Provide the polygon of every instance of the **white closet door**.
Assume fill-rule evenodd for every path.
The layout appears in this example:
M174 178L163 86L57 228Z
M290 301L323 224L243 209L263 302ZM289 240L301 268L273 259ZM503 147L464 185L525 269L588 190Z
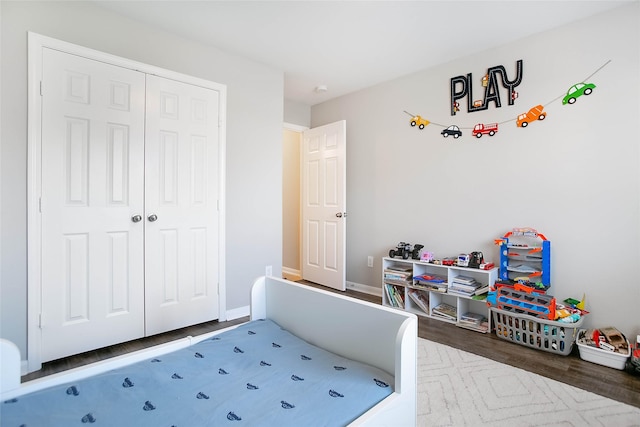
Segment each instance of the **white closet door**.
M146 233L145 254L146 284L145 290L146 312L146 334L150 335L218 318L218 209L218 102L219 92L212 90L151 75L147 79L146 160L145 206L146 210L145 225Z
M132 216L143 215L144 151L144 117L145 79L144 74L50 49L43 49L42 104L42 158L41 181L42 275L41 279L42 305L41 329L42 362L141 337L144 333L143 222L132 222Z

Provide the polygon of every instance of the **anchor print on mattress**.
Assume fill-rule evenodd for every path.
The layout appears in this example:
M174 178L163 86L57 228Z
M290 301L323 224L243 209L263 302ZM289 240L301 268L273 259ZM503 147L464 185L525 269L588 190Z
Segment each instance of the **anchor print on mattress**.
M143 410L146 411L151 411L156 409L156 408L150 401L146 401L143 407Z
M194 355L194 357L202 359L203 357L204 359L204 355L200 354L202 353L196 352Z
M281 401L281 407L284 409L291 409L295 408L295 405L289 403L285 401Z
M82 423L95 423L97 419L95 417L92 413L88 413L82 417L81 420Z
M68 395L77 396L80 394L78 388L74 385L69 387L66 390L66 394Z
M291 376L291 379L294 381L304 381L304 378L298 376L294 374L294 375Z
M244 351L238 347L236 347L238 346L234 347L234 352L237 353L244 353Z
M247 389L250 390L255 390L259 389L259 387L253 384L249 383L247 383L246 386Z
M312 360L312 358L303 354L301 355L300 356L302 360L306 360L307 361Z
M208 400L209 398L209 396L202 392L199 392L196 396L197 399L201 399Z
M177 373L174 373L171 378L174 379L183 379L183 377Z
M122 385L122 387L127 388L133 387L134 385L134 383L129 379L131 378L126 377L123 382Z
M345 396L344 395L332 389L330 390L329 391L329 395L332 397L337 397L341 398Z
M232 411L227 414L227 419L231 421L240 421L243 419L237 415L233 412Z
M384 388L389 387L389 385L385 382L375 378L373 379L377 386Z

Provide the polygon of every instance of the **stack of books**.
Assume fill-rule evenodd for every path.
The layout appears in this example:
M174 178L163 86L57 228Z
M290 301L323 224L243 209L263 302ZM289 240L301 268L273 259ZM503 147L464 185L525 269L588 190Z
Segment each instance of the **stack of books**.
M452 321L457 321L457 308L449 304L445 303L441 303L432 309L432 316L441 318Z
M448 293L470 297L471 297L485 293L487 293L489 289L489 285L483 285L475 280L473 277L458 275L452 281L448 289Z
M387 283L385 283L385 288L387 299L392 307L405 308L404 297L404 287Z
M410 297L414 302L418 306L427 314L429 314L429 293L425 292L415 289L408 289L408 293Z
M447 277L436 275L425 274L421 275L413 276L414 283L414 287L431 291L446 293L448 288Z
M397 284L403 286L405 286L412 283L413 276L412 275L412 266L392 265L387 267L384 271L384 283Z
M405 287L411 285L413 282L413 269L412 265L395 264L386 267L384 271L384 282L387 299L392 307L405 308Z
M485 333L488 331L488 320L484 315L476 313L471 312L467 312L460 316L460 320L458 322L458 326L477 331Z

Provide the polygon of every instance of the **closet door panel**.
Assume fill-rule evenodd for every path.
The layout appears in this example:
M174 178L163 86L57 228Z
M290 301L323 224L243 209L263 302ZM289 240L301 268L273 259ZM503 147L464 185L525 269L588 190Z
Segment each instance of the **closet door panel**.
M43 52L42 91L42 155L41 178L41 302L42 362L141 337L144 333L143 223L133 223L131 217L143 214L145 74L46 48Z
M146 334L150 335L218 318L218 161L218 95L216 91L155 76L148 76L145 163L146 167L145 188L146 217L145 221L146 321Z

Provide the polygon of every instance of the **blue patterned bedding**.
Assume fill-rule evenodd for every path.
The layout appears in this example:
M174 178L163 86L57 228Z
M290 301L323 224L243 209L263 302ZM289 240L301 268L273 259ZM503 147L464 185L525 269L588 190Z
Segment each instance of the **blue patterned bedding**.
M186 427L238 425L253 426L340 426L348 424L393 392L393 377L379 369L346 359L309 344L282 329L270 319L250 322L187 348L82 380L33 393L3 402L0 408L0 425L16 427L95 425L106 426L167 426Z

